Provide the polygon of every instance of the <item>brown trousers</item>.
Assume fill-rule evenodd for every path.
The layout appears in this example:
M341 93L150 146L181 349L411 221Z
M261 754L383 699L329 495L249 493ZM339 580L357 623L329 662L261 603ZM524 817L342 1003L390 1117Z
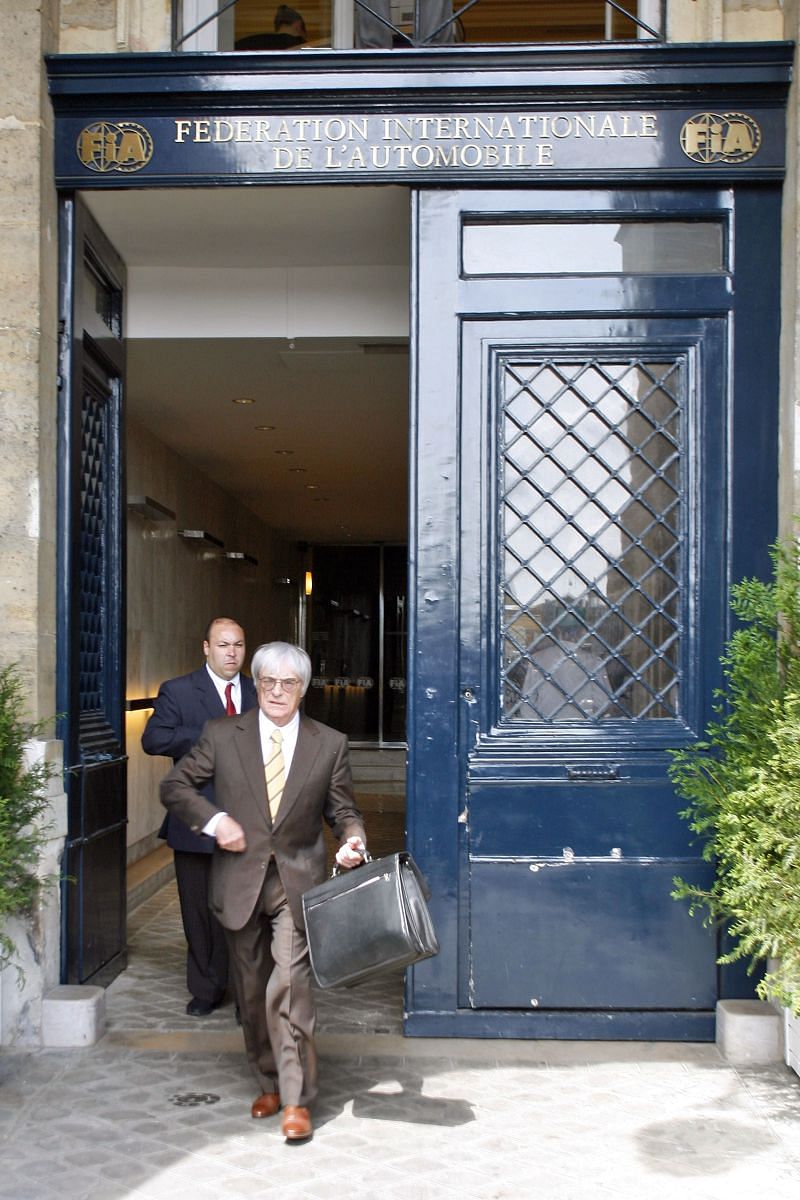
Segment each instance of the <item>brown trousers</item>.
M309 955L305 934L296 928L277 868L271 860L258 903L242 930L225 930L229 950L230 967L240 1012L247 1053L262 1092L279 1092L282 1104L308 1106L317 1095L317 1059L314 1045L315 1013Z

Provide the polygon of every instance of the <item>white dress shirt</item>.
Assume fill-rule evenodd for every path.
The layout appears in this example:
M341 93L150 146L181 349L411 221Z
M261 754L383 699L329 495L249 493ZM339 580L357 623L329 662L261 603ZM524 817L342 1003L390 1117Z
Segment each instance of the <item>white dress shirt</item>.
M287 725L281 727L285 777L288 779L290 769L293 759L299 732L300 715L298 710ZM277 726L264 715L263 711L259 710L259 732L261 747L262 761L265 765L271 753L272 747L271 733ZM203 829L203 833L213 837L220 819L225 813L219 812L212 817Z
M228 683L233 684L232 688L231 695L237 714L241 713L242 705L242 697L241 678L238 672L234 678L228 680L216 675L206 662L206 670L219 695L224 708L227 709L227 705L225 692Z
M300 715L298 710L287 725L278 727L259 709L259 732L261 741L262 761L266 766L272 751L272 733L274 729L281 728L282 740L281 744L283 753L285 777L288 779L290 769L296 747L299 731Z

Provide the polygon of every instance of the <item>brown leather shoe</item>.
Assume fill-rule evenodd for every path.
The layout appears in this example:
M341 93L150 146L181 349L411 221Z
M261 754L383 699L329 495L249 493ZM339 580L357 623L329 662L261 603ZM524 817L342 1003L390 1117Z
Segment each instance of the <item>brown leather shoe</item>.
M313 1130L309 1111L306 1107L286 1105L284 1109L282 1128L283 1136L288 1140L302 1140L311 1137Z
M280 1110L280 1098L277 1092L272 1093L266 1092L258 1097L253 1103L251 1107L251 1114L253 1118L266 1118L274 1116Z

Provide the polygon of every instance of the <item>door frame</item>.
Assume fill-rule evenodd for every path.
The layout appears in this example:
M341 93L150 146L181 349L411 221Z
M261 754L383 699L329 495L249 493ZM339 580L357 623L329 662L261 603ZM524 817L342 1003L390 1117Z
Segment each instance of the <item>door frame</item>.
M48 84L55 111L55 180L58 190L211 186L399 183L414 188L564 187L700 186L736 187L743 228L749 201L755 216L762 186L779 188L784 174L786 109L794 51L791 43L648 44L578 47L453 48L404 51L396 55L365 51L270 55L130 54L46 56ZM452 748L470 735L468 704L459 702L451 652L422 643L418 629L427 622L444 629L458 618L457 608L440 590L453 566L434 544L456 546L459 516L453 495L458 461L448 446L445 423L419 420L420 375L432 365L414 346L421 319L416 294L420 266L412 254L410 632L408 821L412 848L432 879L441 954L408 974L406 1032L420 1035L507 1036L512 1028L499 1013L465 1019L457 1004L457 949L462 933L457 899L459 875L457 753L448 751L437 764L424 757L429 720ZM386 113L421 122L412 130L415 141L385 168L312 153L279 170L251 137L253 118L362 118L378 128ZM437 156L425 142L425 119L474 114L476 121L510 111L553 132L555 114L564 115L555 136L531 158L521 149L496 155L480 132L470 154ZM745 160L689 153L680 135L706 114L745 112L759 129L760 147ZM763 483L777 428L777 400L773 422L753 430L754 483ZM744 269L759 250L736 232L736 268L753 277L778 270L778 248L769 242L767 263ZM761 534L763 511L733 493L743 540L752 547ZM768 571L766 548L759 559L734 544L729 559L729 579ZM732 349L733 369L741 373L760 350L753 332L741 321ZM599 112L613 113L614 142L588 134L561 140L567 118L582 132ZM422 487L439 505L429 527L429 513L416 514ZM747 412L734 408L735 437L739 443L748 436ZM425 396L432 403L443 394L434 369ZM456 353L457 343L446 329L436 351ZM625 113L635 114L640 137L629 139ZM770 369L764 392L777 395L777 370ZM664 134L663 145L651 136L656 122ZM116 148L124 143L126 156L116 162Z

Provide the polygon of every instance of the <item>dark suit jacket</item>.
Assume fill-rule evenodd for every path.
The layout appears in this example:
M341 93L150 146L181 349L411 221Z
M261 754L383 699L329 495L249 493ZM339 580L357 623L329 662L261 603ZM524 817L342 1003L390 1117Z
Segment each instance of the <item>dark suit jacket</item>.
M326 877L326 856L322 821L327 821L340 841L355 835L365 838L363 821L354 799L346 736L302 715L297 743L274 827L270 818L256 709L238 717L208 722L198 743L172 770L161 784L161 799L170 814L176 814L196 832L203 828L217 810L200 789L213 778L217 805L240 823L245 833L247 849L238 853L216 849L211 871L210 906L222 925L233 930L242 928L255 908L272 855L275 859L297 928L303 929L302 893Z
M205 666L190 673L167 681L160 686L154 709L142 734L142 746L147 754L171 757L174 764L193 747L208 720L224 715L224 706ZM159 834L174 850L212 854L215 844L213 839L191 831L186 824L167 814ZM254 708L257 703L255 686L249 677L240 674L242 712ZM209 784L203 791L211 803L215 804L213 784Z

